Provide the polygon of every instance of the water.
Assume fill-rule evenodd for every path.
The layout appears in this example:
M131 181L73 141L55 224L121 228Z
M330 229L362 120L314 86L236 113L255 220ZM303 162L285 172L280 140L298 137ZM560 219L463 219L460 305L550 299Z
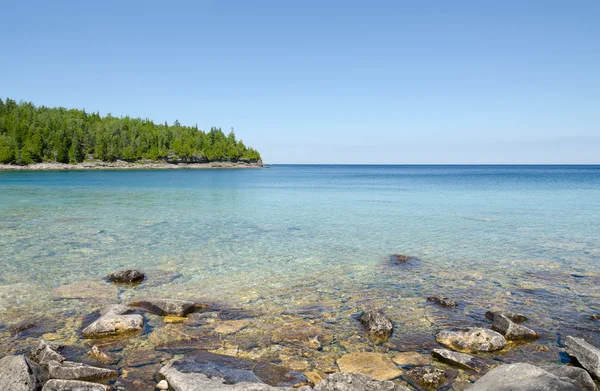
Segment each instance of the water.
M580 334L600 344L600 326L588 316L600 312L600 271L600 166L277 166L260 170L198 170L50 172L0 172L0 312L7 315L0 320L0 350L20 350L29 337L9 331L11 327L35 319L53 319L53 333L65 327L65 317L75 319L70 327L77 329L80 317L99 306L98 300L58 300L53 289L79 281L100 281L103 276L122 268L140 268L165 283L146 283L132 289L123 289L113 301L148 296L189 297L253 312L258 330L281 321L281 312L318 304L333 314L322 325L319 317L310 321L338 337L331 345L332 356L353 350L338 340L362 334L351 315L364 307L383 307L398 323L392 340L382 348L363 342L360 349L425 350L436 345L433 336L440 328L479 324L489 326L482 314L492 306L526 312L533 318L529 325L545 334L539 342L511 350L504 358L560 361L560 338L565 334ZM457 310L442 310L425 301L426 296L440 292L460 302ZM389 256L398 252L420 258L409 265L391 266ZM547 346L551 352L540 353L531 346Z

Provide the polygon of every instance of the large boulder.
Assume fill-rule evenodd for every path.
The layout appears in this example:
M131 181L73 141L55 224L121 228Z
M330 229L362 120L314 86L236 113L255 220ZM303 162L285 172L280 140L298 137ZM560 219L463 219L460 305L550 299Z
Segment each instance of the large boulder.
M136 283L140 282L144 280L145 276L141 271L135 270L130 269L128 270L123 270L112 273L107 276L106 279L113 282L118 283Z
M589 390L589 382L582 383L579 379L575 379L568 376L558 376L544 369L530 364L522 363L515 363L517 364L502 365L494 369L487 373L466 390L471 391L568 391Z
M365 375L340 372L329 375L325 380L320 382L314 387L314 391L411 391L407 388L390 381L378 381Z
M464 369L473 370L478 372L488 367L488 365L482 360L476 357L467 354L455 352L447 349L433 349L432 355L440 361L455 365Z
M163 316L176 316L183 317L199 309L204 309L209 307L207 305L198 303L192 301L169 299L146 299L130 303L130 306L143 308L153 313Z
M121 305L113 305L100 310L101 317L81 331L84 338L99 338L109 336L113 336L122 334L135 332L141 330L145 324L142 316L138 314L129 314L132 310L131 308Z
M441 331L436 335L436 339L439 343L456 351L469 353L497 351L503 348L506 344L506 339L499 333L489 329L483 328L469 328L465 330L445 330Z
M583 339L570 336L567 336L564 341L566 352L569 356L574 357L579 363L584 368L596 378L600 379L600 349L588 343Z
M48 371L51 379L55 379L74 380L93 381L109 379L118 375L117 371L105 368L94 367L86 364L67 361L61 362L51 361L48 365Z
M52 379L47 382L42 389L42 391L109 391L110 387L100 384L81 381L71 380Z
M43 368L31 360L22 355L17 356L9 356L5 357L0 360L0 390L13 391L40 391L43 385L48 379L48 375Z
M375 342L378 343L386 341L392 333L393 329L393 323L390 318L385 315L381 310L369 310L364 312L360 315L359 320L367 329L369 338Z
M494 321L492 329L499 332L503 334L507 340L531 340L539 338L539 335L534 331L522 325L518 324L514 322L502 313L497 313L494 317Z

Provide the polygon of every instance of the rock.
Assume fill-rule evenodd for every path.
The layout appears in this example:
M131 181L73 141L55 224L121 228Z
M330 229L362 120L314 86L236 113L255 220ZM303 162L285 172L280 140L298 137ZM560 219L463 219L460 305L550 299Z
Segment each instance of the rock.
M394 264L403 264L416 259L416 258L411 256L400 254L395 254L391 256L391 259Z
M215 332L222 334L232 334L237 332L243 329L249 325L250 321L249 319L241 319L237 320L230 320L221 322L214 328Z
M130 303L131 306L143 308L153 313L163 316L176 316L183 317L199 309L204 309L210 306L190 301L169 299L148 299Z
M448 377L445 370L438 368L428 366L430 367L420 367L412 369L408 375L420 385L424 387L431 388L437 388L447 383L448 381Z
M438 295L434 296L427 297L427 301L435 302L436 303L443 307L449 308L453 308L456 307L457 303L455 301L448 298L442 295Z
M393 329L393 323L381 310L369 310L364 312L360 315L359 320L368 330L368 336L376 343L380 343L386 341L392 333Z
M18 356L8 356L0 359L0 390L13 391L39 391L44 383L48 380L48 374L36 363L22 355Z
M145 276L141 271L135 270L129 269L131 270L123 270L115 272L107 276L106 279L113 282L120 283L136 283L140 282L144 280Z
M377 380L389 380L400 376L402 373L388 356L380 353L364 352L355 352L343 356L336 361L341 372L356 373L371 377Z
M583 391L597 391L596 385L591 377L587 371L581 368L571 366L555 365L550 365L539 367L550 373L561 378L568 378L575 382L576 385Z
M166 323L182 323L188 320L189 319L185 317L173 316L166 316L162 319Z
M492 330L483 328L467 328L469 329L456 331L446 330L440 331L436 336L436 340L441 344L457 351L469 353L496 351L502 349L506 344L506 339L500 334Z
M84 338L98 338L118 335L126 333L130 333L141 330L143 328L144 322L143 317L138 314L126 314L133 310L127 306L119 305L115 305L104 308L100 311L101 317L81 331Z
M432 363L432 358L429 356L425 356L420 354L416 352L403 352L395 355L392 359L394 363L400 366L417 366L428 365Z
M325 380L320 382L314 387L314 391L411 391L407 388L389 381L378 381L364 375L340 372L329 375Z
M96 360L100 361L107 364L114 364L118 363L119 359L110 355L107 353L101 350L95 345L94 344L88 353L88 355Z
M528 319L529 318L522 314L514 312L508 311L494 310L490 310L485 313L485 317L493 321L494 321L495 315L497 314L501 314L503 315L512 321L518 323L524 322L528 320Z
M290 370L282 366L267 362L260 362L254 366L253 371L260 380L265 383L273 386L282 387L296 387L306 385L310 383L305 375L299 372Z
M103 368L94 367L86 364L67 361L61 363L53 361L48 364L49 377L53 379L76 380L87 380L91 381L109 379L118 375L118 372L114 370Z
M47 382L43 387L42 391L106 391L110 390L110 387L100 384L81 381L73 380L52 379Z
M589 318L593 320L600 320L600 314L591 314Z
M432 355L437 358L441 361L455 365L460 367L464 369L473 370L478 372L484 369L488 366L485 362L478 358L462 353L458 353L450 350L444 349L435 349L432 351Z
M168 390L169 386L168 382L166 380L162 380L157 384L156 388L157 388L161 390Z
M51 344L43 340L39 340L38 344L30 353L30 358L42 366L47 367L48 363L52 361L61 362L65 361L67 359L58 352L60 347L55 344Z
M502 365L488 372L471 386L466 390L471 391L568 391L587 390L590 384L586 382L582 383L578 380L567 376L558 376L534 365L523 363L517 363L508 365Z
M56 288L52 293L55 298L64 299L92 299L112 301L117 299L119 292L118 287L105 283L90 281L83 281L81 282L77 282Z
M507 317L501 313L497 313L494 317L494 321L492 329L499 332L503 334L507 340L531 340L539 338L539 335L534 331L522 325L513 322Z
M588 343L583 339L570 336L566 336L564 343L566 348L566 353L570 356L575 358L579 363L585 369L596 378L600 378L600 349Z

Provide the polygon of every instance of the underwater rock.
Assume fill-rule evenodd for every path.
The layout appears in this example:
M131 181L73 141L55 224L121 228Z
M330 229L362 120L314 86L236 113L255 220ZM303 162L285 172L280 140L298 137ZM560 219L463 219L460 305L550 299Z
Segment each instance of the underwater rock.
M94 367L86 364L67 361L61 363L53 361L48 364L49 375L52 379L75 380L87 380L91 381L107 379L118 376L118 372L114 370L104 368Z
M421 386L429 388L437 388L444 385L448 382L448 376L445 370L438 368L429 366L427 367L420 367L412 369L409 373L409 377L410 377Z
M371 377L377 380L389 380L400 376L402 372L392 361L389 357L381 353L363 352L355 352L344 355L336 361L341 372L356 373Z
M117 299L119 292L118 287L105 283L90 281L81 281L59 287L53 290L52 294L55 298L64 299L93 299L107 301L113 301Z
M516 323L519 323L524 322L528 320L528 317L522 314L510 311L505 311L497 310L493 309L495 310L490 310L485 313L485 317L489 319L490 320L494 321L496 314L500 314L505 316L507 318Z
M467 354L455 352L450 350L444 349L435 349L432 351L432 355L441 361L455 365L464 369L473 370L478 372L484 369L488 366L484 361L476 357Z
M494 351L502 349L506 344L506 340L502 335L495 331L483 328L467 328L469 329L456 331L450 330L444 330L439 332L436 336L437 342L456 351L469 353Z
M0 359L0 390L13 391L39 391L44 383L48 380L48 374L36 363L22 355L17 356L8 356Z
M320 382L314 387L314 391L411 391L407 388L396 384L391 381L379 381L364 375L351 373L338 372L330 375L324 380Z
M492 326L492 329L499 332L503 334L507 340L531 340L539 338L539 335L534 331L522 325L517 324L512 321L502 313L497 313L494 317L494 322Z
M176 316L183 317L197 310L209 308L208 305L185 300L165 299L147 299L130 303L130 306L143 308L151 312L161 316Z
M103 351L95 345L94 344L88 353L89 356L98 361L108 364L115 364L119 362L118 358L114 357Z
M411 261L417 260L417 258L415 257L402 254L393 254L390 258L391 262L396 265L405 264Z
M364 312L360 315L359 320L368 330L368 336L376 343L384 342L389 338L393 330L393 323L390 318L385 315L381 310L369 310Z
M574 357L579 363L584 368L594 376L600 379L600 349L588 343L583 339L570 336L567 336L564 341L566 352L569 356Z
M138 331L142 329L144 324L144 321L142 316L138 314L127 314L133 310L127 306L119 305L111 305L113 306L106 307L100 311L101 317L81 331L84 338L99 338L107 336L111 336Z
M402 352L395 355L392 359L394 363L400 366L415 366L428 365L432 363L432 359L430 356L426 356L422 355L417 352Z
M433 296L427 297L427 301L435 302L436 303L443 307L449 308L453 308L456 307L457 303L453 300L446 297L442 295L437 295Z
M111 282L120 283L137 283L143 281L145 277L143 273L137 270L130 269L128 270L123 270L112 273L105 278Z
M52 379L47 382L42 389L42 391L109 391L110 387L100 384L81 381L73 380Z
M60 346L56 344L51 344L43 340L40 340L35 348L31 350L30 355L31 359L43 367L47 367L48 363L52 361L61 362L65 361L67 359L59 353Z

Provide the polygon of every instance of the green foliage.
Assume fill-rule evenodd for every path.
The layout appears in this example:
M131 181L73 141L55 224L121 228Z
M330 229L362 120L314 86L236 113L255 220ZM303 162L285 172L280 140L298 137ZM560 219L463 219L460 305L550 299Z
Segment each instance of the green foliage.
M237 140L233 130L226 136L220 128L211 128L209 132L200 131L197 127L183 126L176 120L172 126L166 124L157 124L147 119L125 117L119 118L113 117L109 114L103 117L96 113L87 113L83 110L59 108L36 107L31 103L0 99L0 163L28 164L45 161L72 163L82 162L89 155L104 161L113 161L119 159L130 161L145 159L155 160L186 161L260 160L260 155L256 150L246 147L241 140Z

